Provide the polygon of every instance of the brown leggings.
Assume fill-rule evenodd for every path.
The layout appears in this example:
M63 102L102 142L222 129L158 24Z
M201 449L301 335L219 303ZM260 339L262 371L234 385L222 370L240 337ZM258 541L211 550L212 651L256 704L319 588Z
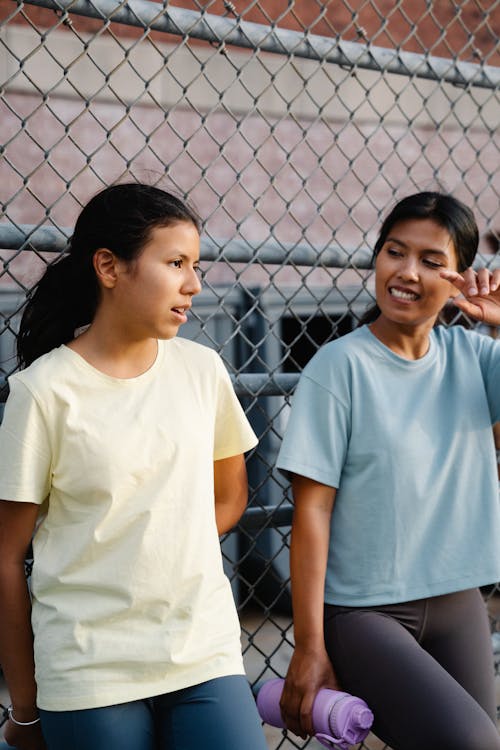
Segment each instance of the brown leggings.
M496 706L492 647L486 609L479 590L474 589L395 605L355 608L325 604L325 640L327 649L342 688L364 699L375 714L373 732L394 750L500 750L500 736L496 727Z

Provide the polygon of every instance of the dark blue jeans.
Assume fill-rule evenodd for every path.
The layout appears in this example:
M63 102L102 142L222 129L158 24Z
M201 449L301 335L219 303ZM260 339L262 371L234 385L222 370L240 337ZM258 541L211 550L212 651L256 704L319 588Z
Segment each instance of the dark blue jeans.
M192 687L147 699L95 709L56 712L40 710L42 729L49 750L201 750L268 750L252 693L245 677L238 675L215 679Z

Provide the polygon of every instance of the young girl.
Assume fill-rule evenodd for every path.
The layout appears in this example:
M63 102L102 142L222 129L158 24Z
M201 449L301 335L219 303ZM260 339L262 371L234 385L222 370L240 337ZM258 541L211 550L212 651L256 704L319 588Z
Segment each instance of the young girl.
M374 732L394 750L498 750L492 648L486 611L478 586L500 580L500 507L491 424L500 419L500 346L494 340L459 327L433 327L446 301L462 292L466 296L455 303L469 315L494 325L500 324L500 272L471 271L479 235L471 211L451 196L427 192L403 199L385 219L375 249L376 308L368 324L323 347L304 369L295 397L277 465L292 474L295 507L291 547L291 566L295 646L280 707L289 729L303 737L312 733L311 708L315 693L323 686L343 689L365 699L375 714Z
M198 291L199 235L197 216L175 197L159 189L139 184L120 184L104 190L91 200L79 216L68 256L47 269L24 313L19 336L19 360L27 368L10 378L10 392L0 433L0 659L13 703L4 737L20 750L193 750L201 747L222 750L264 750L266 745L242 663L239 625L229 583L223 572L219 536L233 527L246 507L247 483L243 453L257 442L236 398L227 373L218 355L206 347L175 337ZM33 534L32 607L24 578L23 559ZM89 326L75 338L74 330Z

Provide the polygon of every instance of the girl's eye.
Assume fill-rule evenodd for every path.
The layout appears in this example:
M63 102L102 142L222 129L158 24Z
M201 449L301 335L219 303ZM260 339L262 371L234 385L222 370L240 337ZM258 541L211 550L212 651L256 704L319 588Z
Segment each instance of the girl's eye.
M182 267L182 261L181 259L177 259L170 262L169 265L173 266L174 268L181 269Z
M401 254L398 250L390 247L386 249L388 254L389 255L393 257L399 257Z
M429 267L434 269L438 269L442 268L442 264L438 262L433 261L429 259L424 259L424 263Z

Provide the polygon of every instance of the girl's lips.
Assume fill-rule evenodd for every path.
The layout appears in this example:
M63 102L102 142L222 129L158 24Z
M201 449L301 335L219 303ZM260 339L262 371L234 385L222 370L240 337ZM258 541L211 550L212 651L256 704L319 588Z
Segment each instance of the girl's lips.
M178 318L180 322L184 322L183 323L187 321L187 315L186 313L189 308L187 307L179 307L177 308L172 308L172 311L177 318Z

